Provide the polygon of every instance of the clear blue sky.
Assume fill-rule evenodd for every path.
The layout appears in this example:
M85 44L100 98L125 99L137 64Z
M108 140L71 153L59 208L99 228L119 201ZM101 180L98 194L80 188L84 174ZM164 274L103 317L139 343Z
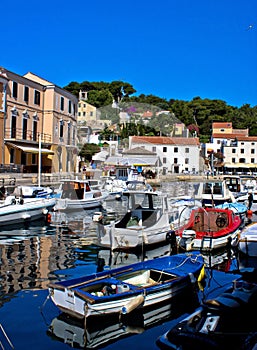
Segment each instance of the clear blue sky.
M257 0L133 0L129 1L115 0L77 0L71 1L63 0L27 1L14 0L1 3L1 46L0 65L20 75L30 71L62 87L73 81L106 81L121 80L132 84L139 94L151 94L168 99L172 98L189 101L195 97L225 100L230 105L239 107L247 103L253 106L257 105Z

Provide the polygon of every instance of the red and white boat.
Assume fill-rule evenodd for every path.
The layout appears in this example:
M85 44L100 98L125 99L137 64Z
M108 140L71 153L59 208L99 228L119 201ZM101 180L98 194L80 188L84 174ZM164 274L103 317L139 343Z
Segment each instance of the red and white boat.
M189 221L183 226L178 229L176 233L178 240L179 248L186 251L197 250L208 251L224 247L228 245L234 245L238 242L238 238L240 231L240 227L242 224L242 219L231 210L230 209L208 208L199 207L192 210Z

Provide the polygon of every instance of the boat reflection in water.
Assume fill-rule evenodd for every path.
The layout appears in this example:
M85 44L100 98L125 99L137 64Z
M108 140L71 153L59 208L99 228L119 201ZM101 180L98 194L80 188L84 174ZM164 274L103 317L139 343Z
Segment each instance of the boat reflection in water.
M62 313L57 317L53 319L47 333L51 337L70 345L71 347L92 349L106 346L113 343L119 339L142 333L148 329L164 322L178 318L179 316L189 312L195 308L199 303L197 293L189 294L185 293L177 297L175 297L167 302L159 304L157 309L155 306L151 307L134 310L130 314L121 316L115 315L113 317L103 316L86 319L86 322L72 318Z

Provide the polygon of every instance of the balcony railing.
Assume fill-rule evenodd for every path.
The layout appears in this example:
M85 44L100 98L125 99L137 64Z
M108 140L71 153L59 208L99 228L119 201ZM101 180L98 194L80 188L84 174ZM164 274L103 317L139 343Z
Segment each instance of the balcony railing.
M18 128L6 128L5 131L5 140L27 141L32 142L30 141L39 142L39 137L40 133L35 133L31 130L26 130ZM41 133L41 141L45 143L52 143L52 138L50 134Z

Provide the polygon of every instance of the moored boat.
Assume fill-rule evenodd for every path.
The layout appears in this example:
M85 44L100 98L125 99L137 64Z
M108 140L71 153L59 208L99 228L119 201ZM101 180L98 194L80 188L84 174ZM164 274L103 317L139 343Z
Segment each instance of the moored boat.
M171 256L167 256L157 259L149 260L96 273L91 275L70 280L49 284L49 295L56 306L63 312L77 318L86 318L90 316L96 316L115 313L123 314L127 314L139 307L146 307L157 304L178 295L194 285L201 272L204 265L202 256L198 254L179 254Z
M179 241L179 247L183 250L187 251L194 250L199 250L206 251L220 248L237 243L239 233L242 222L241 218L230 209L210 208L204 208L201 207L191 210L190 218L187 224L175 231Z
M207 299L202 302L202 305L191 314L183 319L168 331L157 339L157 344L160 349L181 349L185 350L200 349L245 349L244 345L251 332L256 331L256 324L255 317L257 310L257 296L256 271L252 271L235 280L230 288L213 299Z
M5 200L4 204L0 205L0 226L10 226L10 225L27 223L31 221L39 220L45 218L52 210L56 203L56 198L17 198L14 196L8 196Z
M196 199L201 201L203 206L208 207L213 207L224 203L235 202L235 198L232 193L227 186L225 180L214 179L210 179L205 182L200 182L197 190L194 196L195 198Z
M71 180L63 180L60 187L61 194L61 198L57 198L57 202L54 210L68 210L87 209L96 208L102 205L103 201L108 197L109 193L108 191L104 191L97 188L91 188L89 181L85 180Z
M98 241L98 245L113 249L126 249L135 248L143 245L146 246L163 243L167 240L167 235L171 228L170 223L169 204L168 206L167 196L160 192L156 192L143 190L130 190L123 192L123 202L127 207L121 219L114 221L107 225L103 225L100 221L97 226Z
M257 258L257 222L247 225L240 233L238 245L238 248L241 254L243 254L250 257L255 257Z

